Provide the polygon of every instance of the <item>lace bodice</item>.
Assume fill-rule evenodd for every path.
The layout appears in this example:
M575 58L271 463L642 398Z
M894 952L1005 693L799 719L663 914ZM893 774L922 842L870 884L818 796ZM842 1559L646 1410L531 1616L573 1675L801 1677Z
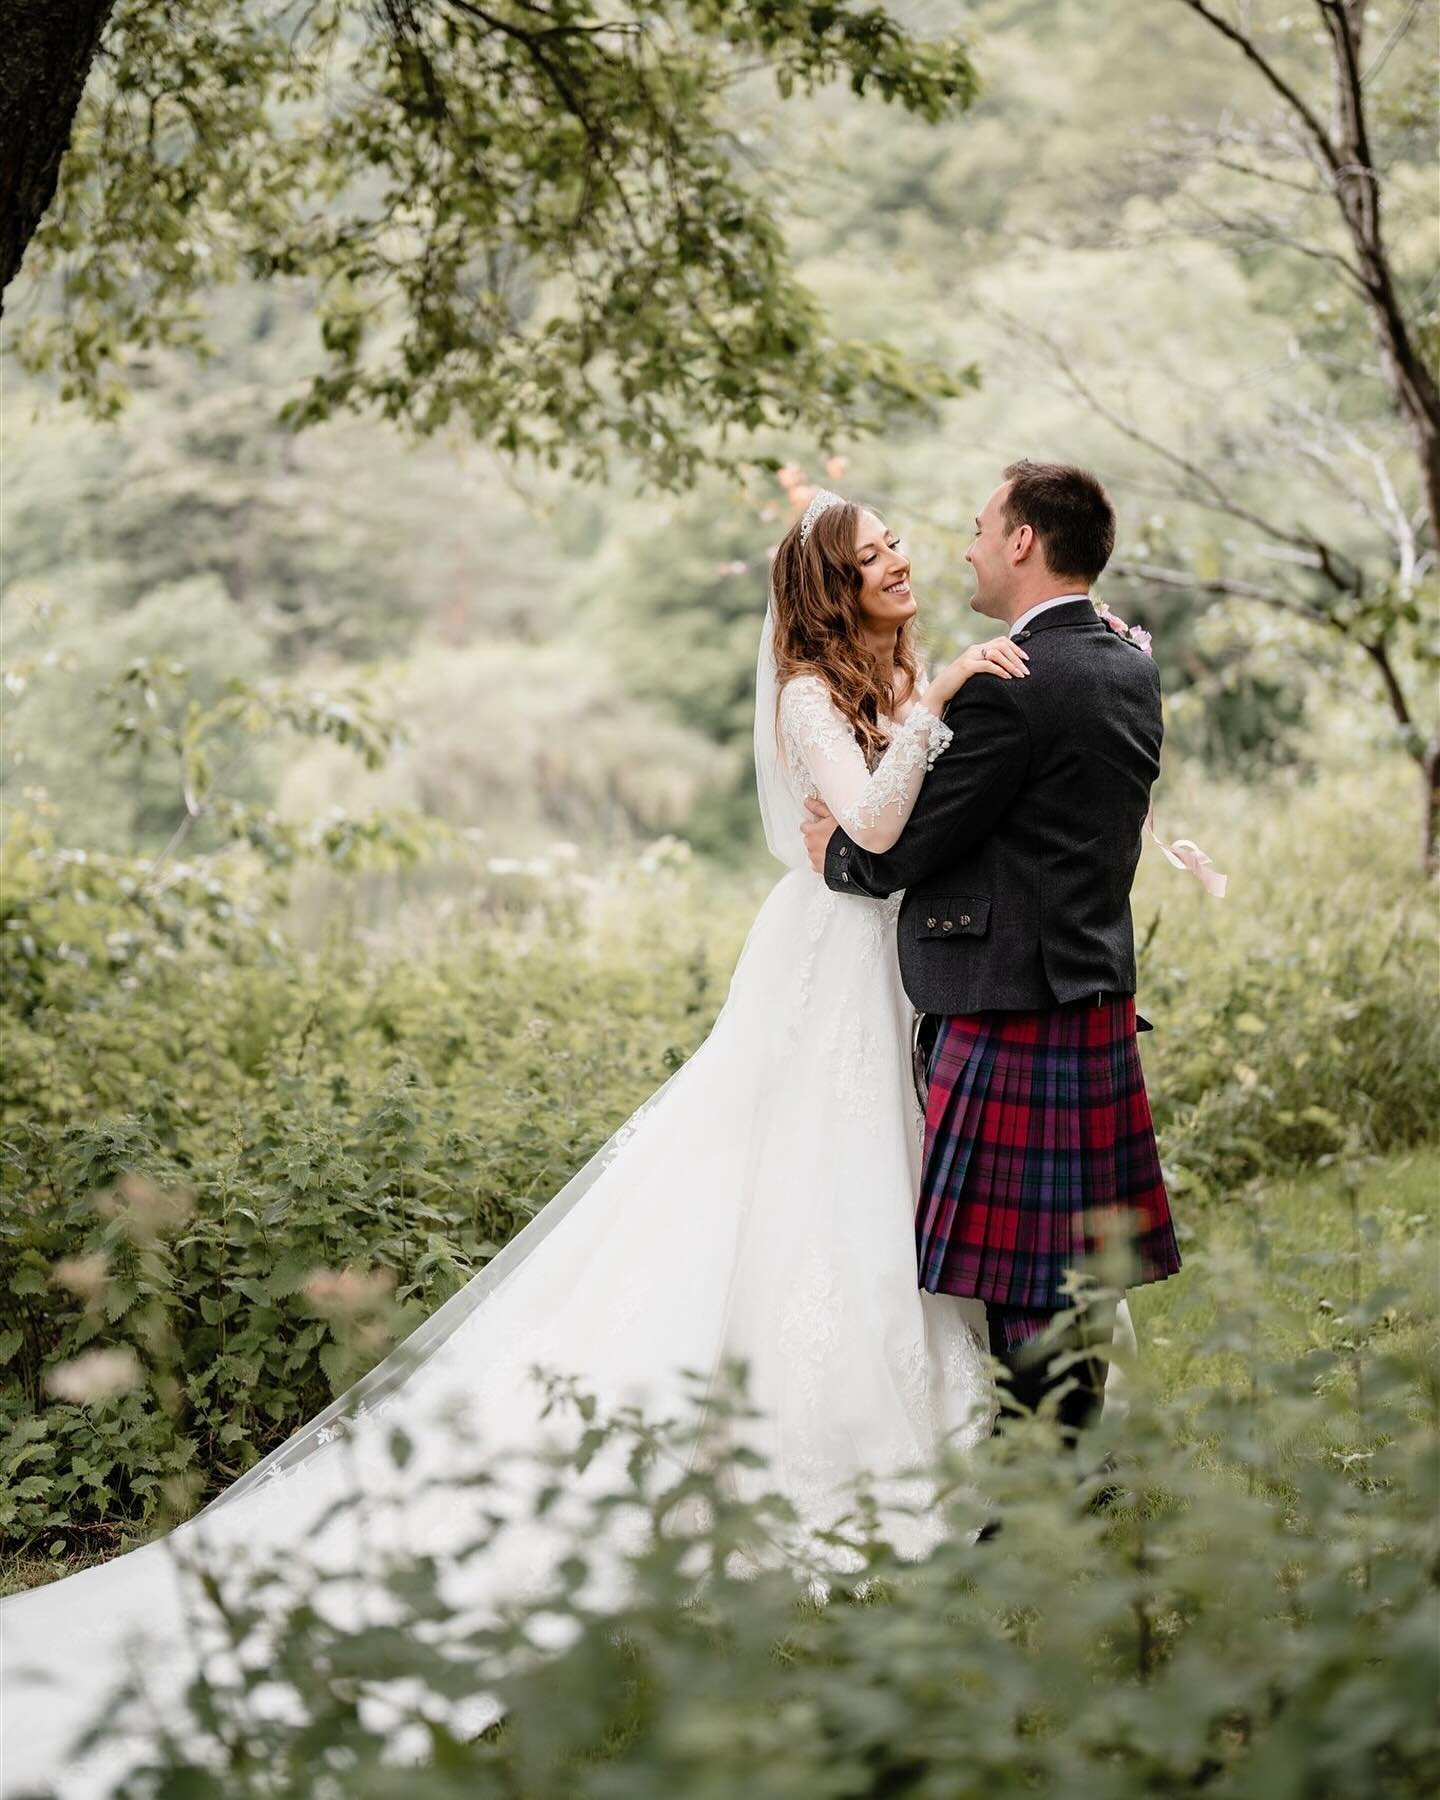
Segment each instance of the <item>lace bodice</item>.
M893 725L888 747L873 769L868 765L850 727L819 677L799 675L782 688L779 705L779 733L789 766L796 779L821 798L853 841L867 850L882 852L893 847L910 815L926 773L953 738L950 728L926 707L915 703L904 720Z

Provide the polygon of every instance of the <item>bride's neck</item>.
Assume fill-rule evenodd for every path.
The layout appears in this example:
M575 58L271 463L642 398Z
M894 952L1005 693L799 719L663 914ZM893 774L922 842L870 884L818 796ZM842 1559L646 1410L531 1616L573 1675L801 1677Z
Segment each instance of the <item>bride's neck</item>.
M894 632L887 632L872 638L867 635L866 646L882 691L888 685L892 694L892 705L901 705L908 697L908 686L896 663L898 639Z
M891 680L895 666L898 636L892 628L872 634L866 633L863 641L867 652L880 678L886 681Z

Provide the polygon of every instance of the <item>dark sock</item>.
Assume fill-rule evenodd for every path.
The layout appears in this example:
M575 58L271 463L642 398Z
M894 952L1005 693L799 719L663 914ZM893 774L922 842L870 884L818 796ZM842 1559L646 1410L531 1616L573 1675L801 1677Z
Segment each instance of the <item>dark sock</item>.
M1066 1442L1073 1445L1078 1432L1094 1424L1102 1407L1108 1364L1103 1354L1086 1354L1083 1361L1057 1371L1055 1364L1074 1351L1091 1352L1104 1350L1113 1335L1115 1312L1114 1302L1091 1302L1077 1312L1066 1314L1058 1339L1039 1347L1037 1341L1057 1315L1029 1309L998 1307L988 1308L991 1351L1009 1370L1011 1391L1017 1405L1035 1412L1056 1389L1069 1386L1057 1403L1057 1418Z

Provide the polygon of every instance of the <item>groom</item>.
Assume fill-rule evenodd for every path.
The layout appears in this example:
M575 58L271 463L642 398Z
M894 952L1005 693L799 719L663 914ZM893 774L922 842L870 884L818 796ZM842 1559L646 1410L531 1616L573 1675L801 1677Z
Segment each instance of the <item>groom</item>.
M1136 1044L1135 957L1129 900L1163 736L1159 676L1149 656L1099 617L1088 595L1114 548L1115 514L1100 481L1076 466L1014 463L982 508L966 558L977 577L972 609L1004 623L1029 657L1028 678L970 680L945 713L954 738L933 767L899 841L885 854L861 850L816 801L805 833L812 864L835 892L878 897L906 890L898 921L900 970L928 1046L929 1091L917 1237L921 1287L986 1302L992 1351L1009 1368L1015 1400L1034 1409L1053 1393L1067 1439L1100 1413L1114 1305L1070 1310L1065 1274L1118 1242L1128 1246L1132 1283L1164 1279L1180 1266ZM1062 1311L1070 1315L1063 1331L1046 1331Z

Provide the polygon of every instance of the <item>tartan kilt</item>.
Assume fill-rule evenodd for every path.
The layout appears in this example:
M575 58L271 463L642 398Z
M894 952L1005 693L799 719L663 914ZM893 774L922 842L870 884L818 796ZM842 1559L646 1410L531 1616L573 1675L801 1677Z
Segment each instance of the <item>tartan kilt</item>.
M942 1018L931 1058L917 1241L920 1286L927 1291L977 1297L994 1306L1056 1312L1070 1303L1063 1292L1064 1273L1115 1240L1118 1225L1131 1239L1134 1285L1167 1278L1181 1265L1138 1052L1134 997L1112 996L1039 1011L996 1011Z

